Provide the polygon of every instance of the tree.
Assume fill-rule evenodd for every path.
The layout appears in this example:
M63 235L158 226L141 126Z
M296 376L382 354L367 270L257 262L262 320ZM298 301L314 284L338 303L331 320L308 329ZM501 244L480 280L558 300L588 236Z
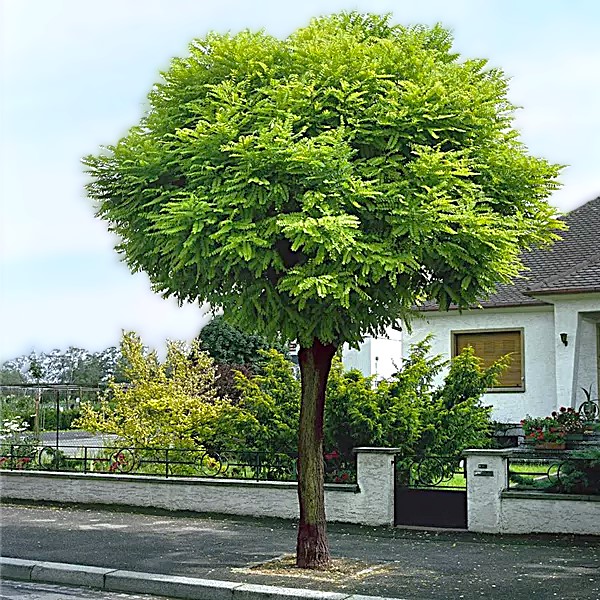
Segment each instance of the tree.
M207 354L199 351L196 344L192 348L195 360L189 360L190 349L180 342L169 342L165 359L162 363L155 352L148 353L137 335L127 332L122 338L121 351L126 364L125 374L130 383L124 386L114 381L109 382L108 393L98 408L86 403L82 405L81 416L75 425L83 429L100 433L116 434L120 442L129 446L152 447L194 448L198 438L201 442L209 438L223 404L216 401L212 361Z
M6 363L0 366L0 385L20 385L26 383L26 379L22 372L18 369L13 367Z
M485 60L462 60L451 50L451 34L441 27L391 25L390 17L345 13L316 19L284 40L246 30L236 35L212 33L191 43L188 57L176 58L150 93L148 113L117 144L83 160L91 177L87 193L98 202L98 214L121 239L118 248L132 271L146 271L156 291L183 301L205 301L223 311L230 323L265 336L298 340L302 395L299 435L299 522L296 564L302 567L322 567L329 563L324 506L322 446L325 389L333 355L343 342L357 344L365 334L378 335L400 319L410 320L412 305L432 298L444 309L452 303L464 308L519 273L521 249L551 241L559 224L545 199L555 187L559 167L529 155L512 125L514 108L507 98L507 79L500 70L488 68Z
M198 337L201 349L206 352L218 363L223 363L255 367L260 364L262 357L259 351L266 351L275 347L279 352L285 354L285 349L282 344L274 344L264 337L253 333L246 333L238 328L231 325L221 315L217 315L207 324L203 327Z
M217 315L207 324L203 327L198 337L200 348L211 356L215 362L217 392L220 398L228 398L238 404L242 400L240 390L236 384L236 373L241 372L244 376L249 377L259 371L264 359L262 352L275 348L283 354L287 355L287 349L280 343L270 343L265 337L252 333L246 333L238 328L231 325L221 315Z
M5 362L0 365L2 372L13 373L8 380L1 383L31 383L76 384L88 386L97 386L102 383L107 383L110 378L120 381L124 380L122 359L119 348L113 346L99 352L90 352L82 348L70 347L64 351L55 349L48 353L38 353L32 352L28 355L23 355Z

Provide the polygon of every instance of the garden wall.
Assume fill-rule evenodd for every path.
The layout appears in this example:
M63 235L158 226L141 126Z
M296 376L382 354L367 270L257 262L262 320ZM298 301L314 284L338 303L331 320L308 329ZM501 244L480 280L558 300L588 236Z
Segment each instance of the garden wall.
M600 496L557 494L545 492L508 490L508 460L511 454L511 450L465 450L467 461L467 495L468 529L475 532L513 534L540 533L560 533L600 535Z
M0 483L3 499L101 504L145 507L213 513L294 519L298 517L297 485L293 482L280 482L172 477L168 479L152 476L68 473L37 471L0 471ZM511 450L466 450L468 525L470 531L496 534L561 533L600 535L600 496L558 494L508 489L508 460ZM359 448L357 452L357 484L325 484L326 513L329 521L390 526L394 524L394 457L397 449Z
M600 535L600 496L569 495L532 492L505 491L502 495L501 529L503 533L521 534L526 533L543 533L547 532L558 533Z
M164 509L294 519L298 517L297 483L293 482L279 482L226 479L211 479L172 477L168 479L150 476L68 473L33 471L0 471L0 484L3 499L103 504L159 508ZM394 449L358 448L357 452L357 484L325 484L325 499L327 520L372 525L392 525L394 517Z

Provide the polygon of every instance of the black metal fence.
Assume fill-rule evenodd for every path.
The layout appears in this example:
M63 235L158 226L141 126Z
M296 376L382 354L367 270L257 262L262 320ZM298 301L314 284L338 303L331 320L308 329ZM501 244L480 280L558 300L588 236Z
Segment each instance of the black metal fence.
M413 457L396 456L396 480L399 485L414 488L431 488L466 489L466 460L460 456L435 456Z
M565 453L560 455L536 454L528 453L528 457L510 457L508 463L509 489L518 490L530 490L557 493L595 495L600 495L600 452L591 453L586 457L584 453L573 455Z
M62 445L58 448L54 446L38 446L11 444L0 456L0 469L17 470L40 470L66 472L91 473L132 474L144 476L231 478L252 480L297 481L297 452L262 452L242 449L212 450L201 448L188 449L143 447ZM355 461L345 461L336 455L329 454L324 456L325 481L335 483L356 483Z

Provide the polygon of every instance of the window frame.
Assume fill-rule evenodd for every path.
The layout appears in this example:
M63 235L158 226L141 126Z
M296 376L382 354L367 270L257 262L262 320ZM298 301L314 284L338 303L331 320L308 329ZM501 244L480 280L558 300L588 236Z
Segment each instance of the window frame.
M500 386L488 388L485 393L524 393L526 390L525 367L524 327L502 327L500 328L470 329L450 330L451 358L457 357L457 348L458 336L464 334L472 335L481 334L506 333L518 332L520 337L521 355L520 365L521 381L521 385L517 387L512 387Z

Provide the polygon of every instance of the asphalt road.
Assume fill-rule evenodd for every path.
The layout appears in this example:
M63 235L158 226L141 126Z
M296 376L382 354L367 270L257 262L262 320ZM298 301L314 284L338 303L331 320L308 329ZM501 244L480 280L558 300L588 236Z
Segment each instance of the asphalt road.
M42 583L10 581L6 580L0 582L0 600L169 600L164 597L151 596L143 594L131 594L119 592L108 592L86 588L79 588L61 585Z
M42 507L7 505L1 507L2 527L2 556L70 563L145 572L264 584L426 600L434 599L495 600L600 600L600 539L562 536L489 536L460 532L433 532L337 525L329 525L330 545L334 556L361 560L378 567L366 577L350 577L341 581L307 578L301 573L263 575L252 570L251 566L295 551L295 523L276 520L208 516L162 512L136 513L95 508Z

